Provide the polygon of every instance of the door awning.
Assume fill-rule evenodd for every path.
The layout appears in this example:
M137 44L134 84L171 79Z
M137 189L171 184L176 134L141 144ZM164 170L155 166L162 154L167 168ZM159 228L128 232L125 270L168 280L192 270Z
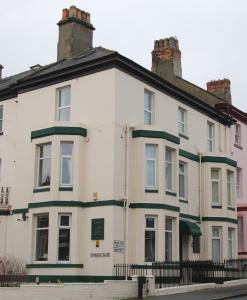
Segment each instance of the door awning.
M180 220L180 224L179 222L180 228L180 234L185 235L199 236L202 235L201 232L200 227L195 223L191 222L187 220Z

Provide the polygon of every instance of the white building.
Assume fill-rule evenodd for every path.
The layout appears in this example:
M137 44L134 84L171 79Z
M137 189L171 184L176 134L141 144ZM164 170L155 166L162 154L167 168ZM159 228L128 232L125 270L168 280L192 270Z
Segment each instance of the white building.
M169 82L116 52L99 47L92 49L92 27L89 14L72 7L63 11L63 18L59 23L58 62L42 67L38 65L23 73L0 80L0 157L1 167L0 255L12 254L26 260L33 280L37 274L41 281L55 280L70 281L100 280L113 275L114 263L143 263L157 261L187 259L211 259L218 260L237 256L236 239L237 218L234 185L236 164L230 154L230 127L233 120L203 101L204 94L212 101L220 101L214 96L200 89L200 98ZM173 38L160 41L169 44L178 48L177 41ZM165 44L156 43L156 47L165 49Z

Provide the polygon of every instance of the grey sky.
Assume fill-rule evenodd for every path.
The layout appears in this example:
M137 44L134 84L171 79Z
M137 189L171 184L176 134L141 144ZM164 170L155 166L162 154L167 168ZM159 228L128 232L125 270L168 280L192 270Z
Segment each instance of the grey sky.
M246 79L247 61L246 57L247 51L247 0L241 0L94 0L9 0L1 1L0 18L0 63L5 66L3 75L8 76L25 70L38 63L44 65L56 60L56 52L58 31L56 23L60 20L62 9L73 4L82 9L91 13L92 24L96 27L94 34L94 46L102 46L109 49L113 49L149 69L151 65L151 53L153 46L153 40L171 36L176 36L179 40L182 57L183 78L205 88L206 82L215 79L230 78L232 85L232 94L233 104L247 112Z

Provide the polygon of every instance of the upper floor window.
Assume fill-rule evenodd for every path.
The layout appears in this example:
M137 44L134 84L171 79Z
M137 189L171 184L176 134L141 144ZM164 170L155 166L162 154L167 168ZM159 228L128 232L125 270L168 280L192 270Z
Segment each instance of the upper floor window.
M176 152L172 149L168 148L166 148L165 153L165 172L166 190L169 191L173 191L174 189L174 152Z
M242 186L241 188L242 184L241 186L242 174L242 170L241 168L237 168L236 171L236 193L238 198L241 198L241 190Z
M187 166L185 162L179 161L179 198L185 200L186 198L187 187L186 184L187 183L186 176Z
M155 120L154 119L154 93L151 92L147 90L145 90L144 93L144 125L153 125Z
M60 149L60 156L61 154L60 161L60 186L72 186L72 157L73 143L71 142L61 142Z
M181 108L179 108L178 111L178 124L179 134L181 134L185 135L187 130L186 121L186 117L187 111Z
M47 214L44 214L36 216L36 244L35 257L35 261L47 261L48 259L48 242L49 222L49 215Z
M0 134L3 130L3 106L0 106Z
M236 124L235 127L235 144L239 146L241 146L241 126L240 124Z
M46 186L50 186L51 168L51 143L46 144L40 145L38 147L38 156L39 154L38 163L38 185L39 187Z
M149 144L148 143L145 147L145 151L146 167L146 181L145 185L146 189L154 189L158 186L156 185L157 161L157 145Z
M57 91L57 120L60 121L70 121L70 105L71 91L70 86L65 86L67 87L59 88Z
M215 131L214 124L213 124L209 122L207 124L207 151L212 152L214 151L215 147Z
M227 203L229 207L232 207L234 204L234 200L233 202L234 197L233 192L233 179L234 173L232 171L228 170L227 171Z
M211 171L211 178L212 196L212 205L214 205L219 206L221 203L221 182L220 169L216 169L212 168Z

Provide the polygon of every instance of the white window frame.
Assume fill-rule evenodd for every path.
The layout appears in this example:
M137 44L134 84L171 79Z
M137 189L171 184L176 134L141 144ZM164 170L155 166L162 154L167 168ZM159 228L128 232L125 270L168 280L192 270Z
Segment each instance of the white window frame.
M239 251L243 251L244 249L244 217L242 216L238 216L238 249Z
M149 90L145 89L144 90L144 125L154 125L155 123L155 100L154 100L155 98L154 93ZM146 94L150 95L151 99L151 110L146 107L145 104ZM150 116L150 123L148 122L146 122L145 117L145 113L150 114L151 118Z
M34 216L35 222L35 229L34 246L34 259L35 263L41 263L39 264L46 263L49 259L49 232L50 218L49 213L42 213ZM47 259L45 260L37 260L36 254L37 250L37 231L40 230L48 230L48 238L47 255ZM48 216L48 227L38 227L38 217L42 217L40 216Z
M58 216L58 231L57 248L57 262L60 263L70 263L71 261L71 232L72 232L71 228L72 214L70 213L59 213ZM59 260L59 243L60 229L69 229L70 233L69 250L69 260ZM61 225L61 217L63 216L68 216L69 218L69 224L70 225L66 226Z
M178 130L179 134L186 135L187 133L187 110L184 109L180 107L178 109ZM179 117L183 116L183 120Z
M241 125L238 123L236 123L235 126L235 144L239 146L241 146Z
M172 261L174 257L174 230L175 226L174 225L175 219L173 217L167 216L165 218L165 238L164 236L165 244L165 261ZM167 250L166 252L167 248L167 245L166 234L171 234L171 244L172 242L171 249L171 258L169 259L167 259ZM171 221L171 229L167 229L166 222L167 220Z
M228 259L232 259L234 256L234 237L235 229L230 227L228 227Z
M145 263L151 263L156 261L157 259L157 237L158 239L157 230L158 226L157 225L157 216L155 215L145 215L145 225L144 242L144 259ZM155 256L154 261L146 261L145 252L146 244L146 240L145 235L146 237L146 231L152 231L156 234L154 235L155 237L155 244L154 242L155 248L154 254ZM146 222L147 218L153 218L154 220L154 227L151 228L146 226Z
M234 183L234 172L230 170L227 170L227 203L228 207L234 207L234 189L233 191Z
M37 188L41 189L44 188L49 188L51 184L51 168L52 152L52 144L51 142L47 142L49 143L39 144L37 145L38 149L38 157L37 174ZM40 162L46 159L50 159L50 185L40 185ZM42 158L40 157L41 153L41 147L46 146L46 145L50 145L51 149L51 153L50 156L42 157Z
M211 203L212 201L212 206L221 206L221 169L217 168L211 168L211 191L212 199ZM213 202L213 183L218 183L218 202ZM218 171L218 178L216 179L212 178L212 171Z
M145 189L150 190L156 190L157 188L157 161L158 149L158 145L156 144L145 144ZM150 161L154 161L154 169L155 167L154 176L155 176L154 181L154 186L149 186L147 180L148 182L147 166L147 162ZM150 146L151 146L155 148L155 157L147 157L146 149Z
M56 101L56 120L59 121L64 122L68 122L70 121L71 107L71 86L63 86L65 87L58 88L56 91L57 98ZM68 105L60 106L60 98L61 92L64 90L69 90L69 103ZM64 110L65 109L69 109L69 119L67 120L62 120L60 117L60 111Z
M60 187L72 187L73 183L73 153L74 143L70 141L61 141L60 144ZM71 179L70 183L66 184L62 182L63 172L63 159L70 159L70 164L71 170L70 179ZM71 155L68 155L62 154L62 145L65 144L72 144L72 151Z
M188 167L186 162L182 161L179 161L179 199L183 200L187 200L187 188L188 190L187 181L187 167ZM180 176L183 176L184 178L184 196L181 196L180 193ZM183 174L180 169L180 165L183 165L184 169Z
M219 247L220 247L219 251L220 257L219 256L219 261L221 261L222 257L222 227L216 226L212 226L212 260L214 260L213 255L213 240L219 240ZM217 230L218 230L219 234L220 235L214 236L213 233L214 229Z
M3 107L4 106L0 105L0 133L4 132L3 131ZM2 114L2 118L1 116Z
M171 148L167 147L165 147L165 190L169 192L174 192L175 190L175 175L174 177L175 169L175 150ZM170 177L171 183L171 187L168 186L167 169L169 165L171 172L171 179ZM170 152L171 154L171 160L168 160L167 157L167 153Z
M215 150L215 125L212 123L211 122L207 122L207 151L210 152L214 152ZM212 136L209 135L211 135L210 132L212 133ZM211 128L212 130L209 129Z
M239 198L241 198L242 194L242 170L241 168L237 168L236 171L236 196Z

